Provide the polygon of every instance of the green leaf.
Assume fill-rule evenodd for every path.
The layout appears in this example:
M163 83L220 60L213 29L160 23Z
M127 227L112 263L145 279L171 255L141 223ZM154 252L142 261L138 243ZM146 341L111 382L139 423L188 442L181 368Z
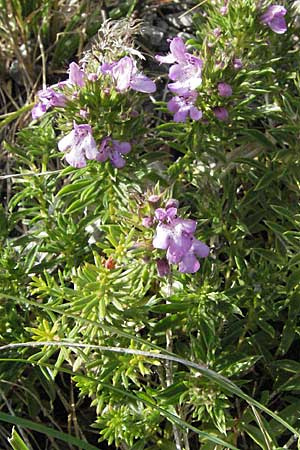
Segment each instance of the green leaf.
M51 436L69 444L77 446L79 449L88 450L99 450L95 446L91 445L84 441L75 437L48 427L34 422L33 421L16 416L11 415L6 413L0 412L0 421L2 421L16 425L20 427L27 428L32 430L37 431L47 436Z
M14 450L30 450L24 442L16 431L14 427L13 427L12 431L12 435L11 438L8 439L8 441L11 445L13 449Z

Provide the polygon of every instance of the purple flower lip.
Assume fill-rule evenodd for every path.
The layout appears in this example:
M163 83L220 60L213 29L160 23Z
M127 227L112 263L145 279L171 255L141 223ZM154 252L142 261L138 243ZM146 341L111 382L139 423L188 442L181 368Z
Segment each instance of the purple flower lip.
M125 56L117 62L107 63L102 64L100 71L105 75L110 75L113 79L115 81L117 90L121 92L128 90L130 88L136 91L144 93L154 93L156 90L156 86L154 82L143 74L138 72L135 61L129 56Z
M270 5L266 11L260 18L261 22L266 25L270 27L271 30L278 34L282 34L286 32L287 30L287 26L284 17L286 15L287 11L283 6L279 5Z
M98 151L96 143L92 135L92 129L90 125L86 124L79 125L75 124L73 130L67 135L62 138L58 143L58 147L60 151L66 153L66 159L68 163L72 166L77 168L81 168L86 166L86 159L90 159L97 160Z
M104 162L109 159L115 168L121 168L125 166L126 162L122 155L129 153L131 150L131 144L128 142L123 142L116 140L114 140L109 137L105 137L102 141L96 158L99 161Z

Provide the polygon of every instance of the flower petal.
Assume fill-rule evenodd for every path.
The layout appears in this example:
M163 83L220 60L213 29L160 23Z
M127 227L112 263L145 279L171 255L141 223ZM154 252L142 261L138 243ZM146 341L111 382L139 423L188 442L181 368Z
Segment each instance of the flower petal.
M122 168L125 166L126 162L120 153L114 150L111 150L110 155L110 159L113 166L117 168Z
M194 238L191 249L197 256L201 258L205 258L209 255L210 251L210 248L205 244L201 241L195 238Z
M69 66L69 82L72 84L78 85L79 87L83 87L85 83L85 74L83 70L74 62L72 62Z
M185 122L188 116L190 110L190 106L183 106L176 112L173 118L175 122Z
M272 31L273 31L278 34L282 34L286 32L287 30L287 26L284 17L283 17L277 16L279 17L273 17L275 18L268 23L268 24Z
M86 162L85 157L83 151L77 148L73 147L71 151L70 152L66 154L65 158L68 163L72 166L76 168L81 168L86 166Z
M176 37L171 40L170 45L170 49L171 53L177 62L183 64L185 63L187 59L186 55L188 52L186 47L183 41L180 37Z
M178 270L182 273L194 273L198 271L200 267L200 263L192 252L189 252L189 253L185 255L179 263Z
M137 74L131 79L130 83L130 87L134 90L139 92L148 93L152 93L156 91L156 86L154 82L149 78L142 74Z
M33 119L37 119L46 113L46 112L48 108L46 105L41 102L38 102L33 108L31 112L32 117Z
M113 147L118 153L125 154L129 153L131 150L131 144L128 142L123 142L116 140L112 140Z
M190 115L191 119L196 120L200 120L202 117L202 111L197 108L193 106L191 106L190 109Z
M166 225L160 224L157 227L155 237L154 235L153 241L152 243L154 248L161 249L167 249L169 245L170 241L171 231Z
M58 143L58 149L63 152L67 151L70 147L71 148L75 141L75 130L72 130L72 131L61 139Z
M167 106L168 110L172 113L176 113L179 110L180 106L180 98L176 96L177 97L174 97L170 100L167 102Z
M121 58L118 62L112 69L112 73L113 77L115 80L117 89L120 91L123 91L129 88L133 69L133 61L130 57L126 56L126 57Z
M84 152L87 159L93 159L93 160L97 159L98 154L99 152L95 141L93 137L89 132L87 135L82 141L80 145L80 147L84 149Z
M165 56L156 55L155 58L159 63L171 64L175 62L176 62L176 60L172 54L170 53Z

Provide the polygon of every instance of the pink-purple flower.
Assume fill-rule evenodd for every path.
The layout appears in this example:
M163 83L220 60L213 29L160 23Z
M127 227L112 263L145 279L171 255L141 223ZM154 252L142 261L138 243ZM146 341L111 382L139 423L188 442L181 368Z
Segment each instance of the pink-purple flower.
M136 91L147 93L152 93L156 91L156 86L154 82L149 78L143 74L138 72L135 61L130 56L125 56L117 62L107 63L102 64L101 68L101 72L106 75L110 75L116 83L116 88L121 92L125 91L130 88Z
M169 78L174 82L168 84L169 90L174 93L180 95L186 94L200 86L202 81L201 75L202 73L203 61L199 58L192 55L188 52L186 46L180 37L174 37L170 43L170 52L168 55L164 56L157 55L155 58L161 63L172 64L169 70Z
M85 85L85 81L86 75L84 71L74 62L72 62L69 66L69 71L68 69L69 74L69 78L68 80L71 84L76 85L80 87L82 87Z
M58 143L59 150L65 153L67 162L72 166L77 168L81 168L86 166L86 159L96 160L99 153L96 143L92 135L92 129L90 125L84 124L78 125L74 123L74 127L72 131L61 139Z
M287 31L287 27L286 22L284 16L286 15L287 11L283 6L279 5L270 5L266 11L261 17L260 19L262 23L270 27L272 31L273 31L278 34L282 34L286 32Z
M197 120L201 119L202 115L202 111L195 106L194 105L198 95L196 91L191 91L191 92L178 96L173 97L167 104L168 110L174 114L174 122L185 122L188 116L193 120Z
M235 70L238 70L243 68L243 63L241 59L239 58L234 58L233 62L233 66Z
M232 95L232 88L229 84L224 82L220 82L217 87L218 89L219 95L224 97L228 97Z
M39 91L37 95L38 95L40 101L34 106L31 112L33 119L37 119L43 115L51 107L64 107L66 103L66 98L63 94L56 92L51 86Z
M213 110L213 112L216 118L221 121L227 121L229 119L229 115L228 110L224 107L215 107Z
M161 208L156 209L155 213L155 217L158 223L153 241L154 248L166 250L166 259L168 264L178 264L178 271L185 273L193 273L200 269L200 265L198 258L206 258L209 253L209 247L194 237L194 233L197 225L196 221L189 219L184 219L177 217L177 207L167 205L165 209Z
M99 150L99 152L96 159L99 161L104 162L109 159L114 167L121 168L125 166L126 162L123 156L131 151L131 144L128 142L123 142L116 140L111 139L110 137L107 137L102 140Z
M225 5L221 7L220 10L220 14L222 15L226 15L228 12L228 5Z
M198 258L204 258L208 256L210 251L209 247L205 244L199 240L193 238L191 246L188 252L187 252L179 263L179 271L183 273L194 273L198 271L200 267L200 262L199 264Z

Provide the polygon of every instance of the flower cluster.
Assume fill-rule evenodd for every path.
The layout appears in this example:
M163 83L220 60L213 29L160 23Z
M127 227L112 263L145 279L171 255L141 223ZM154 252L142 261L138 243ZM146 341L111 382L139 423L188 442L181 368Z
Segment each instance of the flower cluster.
M203 60L192 55L188 52L186 46L180 37L176 37L170 41L170 53L165 56L156 55L156 59L161 63L172 64L169 70L169 77L173 82L168 84L168 89L175 95L172 99L168 101L167 106L169 111L174 114L173 118L175 122L185 122L188 117L194 120L198 120L202 118L202 111L195 105L199 94L196 90L202 83L202 76ZM217 87L218 93L220 97L230 97L232 94L232 88L228 83L220 82ZM216 118L225 121L229 117L227 109L223 107L213 109ZM240 60L238 60L238 67L241 67Z
M193 220L189 219L183 219L177 216L178 201L171 199L166 204L166 208L157 208L153 219L149 217L144 218L143 222L144 226L148 227L152 226L155 222L157 223L155 235L153 239L153 247L157 249L166 250L166 257L157 261L158 272L161 276L170 272L170 264L174 264L178 265L178 270L183 273L194 273L199 270L200 266L198 259L207 257L209 253L209 247L199 240L194 237L197 223Z
M195 105L198 95L196 89L202 84L202 74L203 60L192 55L188 52L186 46L180 37L175 37L170 42L170 53L165 56L161 56L157 55L156 58L160 63L172 64L169 70L169 77L172 82L168 84L169 90L176 96L168 102L168 108L170 112L175 113L174 117L174 121L179 122L184 122L189 115L193 120L198 120L202 117L202 113Z
M78 98L80 90L84 88L87 84L96 82L100 76L105 76L110 75L114 82L116 90L122 93L130 88L139 92L150 93L154 92L156 89L155 83L143 74L138 72L136 64L132 57L125 56L116 62L101 64L96 72L89 73L74 62L69 65L68 75L68 79L38 92L39 102L32 108L32 118L37 119L46 113L49 108L54 107L66 108L68 101ZM123 156L131 151L131 144L128 142L121 142L109 136L102 137L100 144L98 145L93 136L93 131L91 125L87 123L77 124L74 120L73 125L73 129L58 142L58 149L65 154L65 159L70 165L77 168L81 168L86 166L87 160L95 160L100 162L104 162L109 159L115 168L123 168L126 162ZM88 110L80 108L79 114L81 118L87 119L89 115Z
M165 56L156 55L156 60L160 63L171 64L169 71L169 78L168 89L174 96L167 104L168 109L173 115L174 122L185 122L189 116L193 120L198 120L202 118L202 111L197 107L198 89L202 82L202 78L203 60L189 53L185 44L180 37L176 37L170 40L170 53ZM269 26L275 33L282 34L287 30L287 26L284 17L287 11L283 6L277 5L271 5L260 18L261 23ZM231 85L221 80L217 85L217 92L220 97L228 97L232 96L233 92ZM219 105L212 109L213 113L218 120L226 122L229 118L229 113L226 107ZM232 67L236 70L240 70L243 66L241 58L234 58ZM223 6L220 9L220 14L225 15L228 13L229 2L225 1ZM213 29L213 35L218 38L221 36L222 32L220 28Z

